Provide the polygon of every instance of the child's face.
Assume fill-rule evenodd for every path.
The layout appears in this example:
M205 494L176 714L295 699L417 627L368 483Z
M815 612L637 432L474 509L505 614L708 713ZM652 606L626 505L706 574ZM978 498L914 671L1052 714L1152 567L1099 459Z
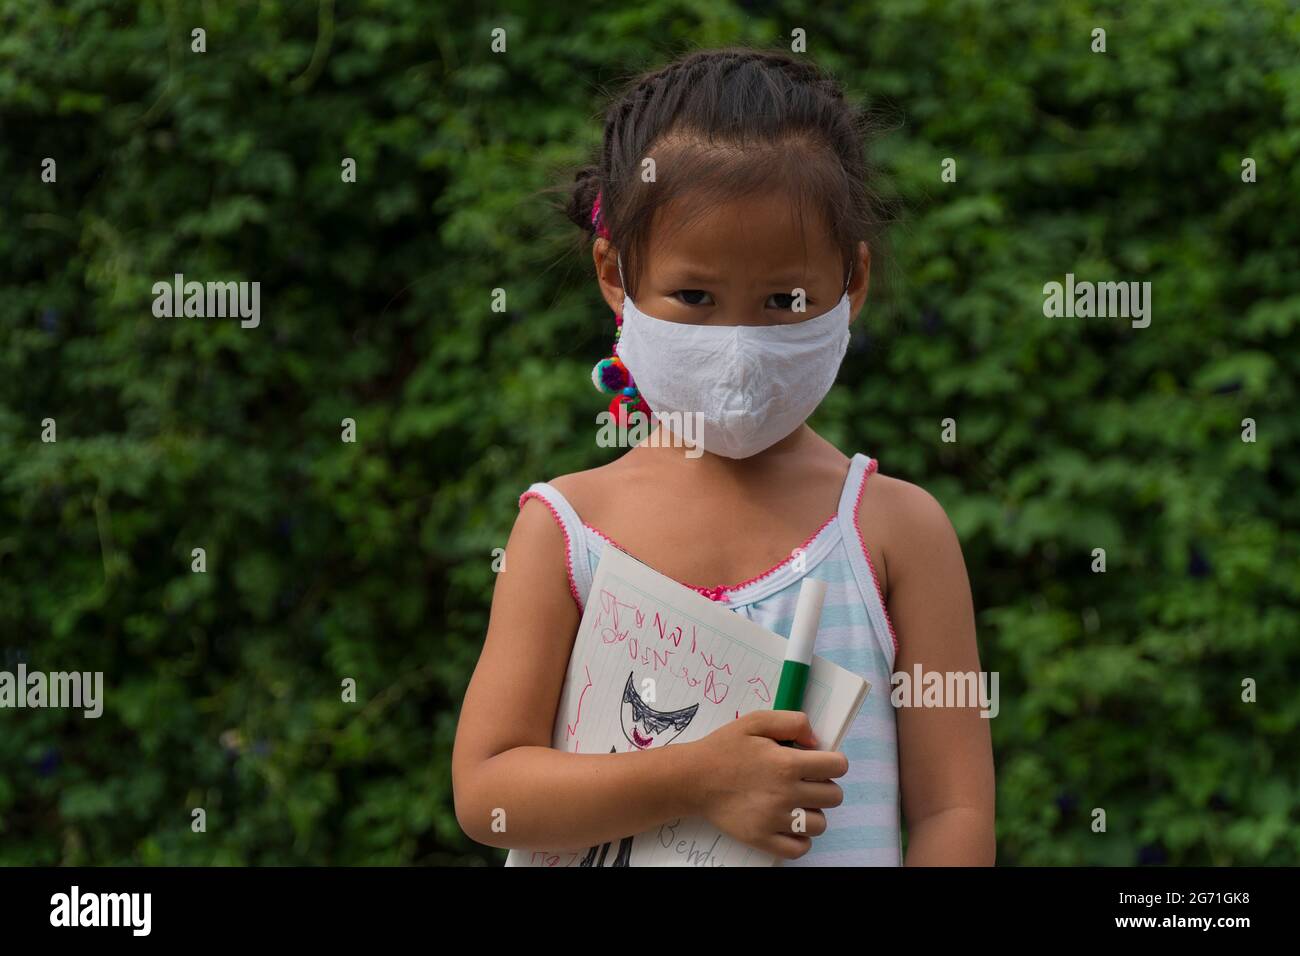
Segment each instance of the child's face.
M671 206L656 213L647 259L643 264L635 300L639 310L664 321L718 326L785 324L805 321L827 312L838 303L845 290L841 257L819 217L806 215L802 234L797 220L798 210L789 198L777 195L733 201L670 231L659 226L664 221L681 223ZM605 297L615 311L621 309L622 291L613 249L601 239L595 254ZM849 282L850 322L866 298L869 258L866 243L861 243ZM794 289L805 290L804 312L794 311Z

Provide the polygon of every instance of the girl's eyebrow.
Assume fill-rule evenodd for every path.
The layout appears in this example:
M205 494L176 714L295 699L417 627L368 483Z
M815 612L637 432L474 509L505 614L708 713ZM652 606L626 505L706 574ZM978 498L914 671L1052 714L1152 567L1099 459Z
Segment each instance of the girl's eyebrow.
M669 279L682 282L695 281L710 283L719 281L719 276L691 265L684 265L677 267L671 267L665 270Z
M692 282L715 283L721 281L721 276L706 271L694 265L684 264L678 267L670 267L665 270L666 277L671 284L679 282ZM772 276L764 276L758 284L765 285L776 285L793 287L802 281L804 277L793 271L778 273Z

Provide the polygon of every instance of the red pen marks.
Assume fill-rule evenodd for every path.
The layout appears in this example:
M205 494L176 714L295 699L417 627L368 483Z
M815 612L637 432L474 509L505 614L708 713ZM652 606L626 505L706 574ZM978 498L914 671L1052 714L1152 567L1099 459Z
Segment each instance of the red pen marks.
M703 652L700 655L708 667L715 668L725 672L729 675L733 673L730 664L719 665L715 664L711 654Z
M602 589L600 597L600 604L601 610L596 619L595 626L599 627L608 613L610 620L609 626L601 630L602 641L607 644L617 643L625 639L628 635L628 630L619 631L619 607L636 610L636 606L625 602L620 602L614 594L606 589Z
M586 673L586 684L579 693L579 697L577 709L577 715L573 723L566 725L566 739L575 736L581 719L582 704L586 693L593 685L588 667L584 664L584 670Z
M756 676L750 679L747 683L749 683L760 700L766 703L770 703L772 699L770 692L766 684L761 678Z
M655 673L669 666L669 659L674 652L670 650L665 652L649 646L642 648L637 639L633 637L628 643L630 659L644 666L651 667Z
M696 678L691 676L687 668L683 666L675 675L693 689L704 683L703 697L713 704L721 704L729 692L729 684L716 681L713 670L708 670L703 678Z
M618 643L624 641L628 636L628 631L618 631L616 627L610 627L602 628L600 634L602 643L609 645Z
M616 613L617 601L614 595L606 589L602 589L600 595L599 608L600 608L594 624L599 625L603 623L607 615L612 616L617 624L617 615Z
M715 704L720 704L726 697L730 687L729 683L723 683L715 681L714 670L709 670L706 675L704 682L704 696Z
M689 674L688 670L684 666L674 675L685 681L688 686L693 688L697 686L701 683L700 679L692 678Z
M683 631L680 625L668 631L668 622L664 620L660 613L656 611L654 619L654 626L658 629L661 640L666 638L674 643L675 647L679 647L683 636Z

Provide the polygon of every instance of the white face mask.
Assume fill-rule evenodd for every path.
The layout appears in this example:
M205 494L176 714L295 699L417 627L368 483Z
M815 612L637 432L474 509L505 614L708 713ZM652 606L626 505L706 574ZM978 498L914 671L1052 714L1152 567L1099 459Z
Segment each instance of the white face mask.
M621 333L615 351L632 375L636 386L655 414L677 413L702 423L702 432L692 437L707 451L731 458L746 458L762 451L791 434L812 414L833 385L849 342L850 301L847 290L835 306L819 316L788 324L755 326L712 326L670 322L641 313L625 290Z

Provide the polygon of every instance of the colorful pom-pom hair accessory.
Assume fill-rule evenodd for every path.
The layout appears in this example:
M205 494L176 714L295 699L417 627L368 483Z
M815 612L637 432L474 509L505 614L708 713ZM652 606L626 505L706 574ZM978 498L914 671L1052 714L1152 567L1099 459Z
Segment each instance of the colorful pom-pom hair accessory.
M608 409L620 427L626 427L628 413L639 412L649 418L651 409L640 394L630 373L616 353L617 343L622 331L622 315L616 310L615 353L599 361L592 369L592 382L601 393L613 396ZM610 233L602 215L602 195L599 190L593 204L591 221L597 237L610 239Z

